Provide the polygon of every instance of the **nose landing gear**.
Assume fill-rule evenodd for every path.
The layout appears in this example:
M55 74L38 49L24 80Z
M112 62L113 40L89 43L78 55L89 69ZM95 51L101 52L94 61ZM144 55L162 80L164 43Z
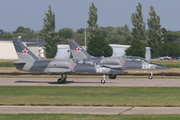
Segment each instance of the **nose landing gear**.
M151 80L153 77L153 73L151 69L151 74L148 78Z
M105 74L102 76L104 77L101 81L102 84L105 84Z

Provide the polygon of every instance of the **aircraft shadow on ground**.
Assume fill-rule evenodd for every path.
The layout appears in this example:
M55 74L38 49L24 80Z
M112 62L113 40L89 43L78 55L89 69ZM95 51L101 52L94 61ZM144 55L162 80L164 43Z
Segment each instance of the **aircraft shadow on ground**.
M55 84L59 84L56 82L52 82L38 81L16 81L13 83L42 83ZM65 81L67 82L62 84L64 84L77 83L101 83L99 82L79 82L69 81Z

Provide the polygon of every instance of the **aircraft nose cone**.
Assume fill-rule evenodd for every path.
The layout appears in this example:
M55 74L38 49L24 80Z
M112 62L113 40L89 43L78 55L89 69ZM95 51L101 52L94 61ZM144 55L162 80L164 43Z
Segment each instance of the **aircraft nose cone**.
M169 68L161 65L157 65L156 68L156 69L160 69L164 70L167 69L165 70L169 69L171 68Z
M125 73L123 71L116 69L111 68L109 72L109 73L116 74L120 74Z

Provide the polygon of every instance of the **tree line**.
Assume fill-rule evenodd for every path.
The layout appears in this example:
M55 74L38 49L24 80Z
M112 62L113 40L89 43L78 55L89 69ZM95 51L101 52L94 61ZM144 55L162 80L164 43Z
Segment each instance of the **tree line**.
M131 45L131 47L126 50L126 55L140 56L144 58L145 52L145 47L151 47L153 57L166 56L164 55L171 56L180 56L180 31L174 31L166 30L166 28L161 28L160 20L160 16L156 14L156 12L153 6L150 6L149 13L149 17L147 20L148 29L145 29L145 24L143 20L142 9L142 4L138 3L136 7L136 11L131 15L131 19L133 27L131 31L127 25L114 27L110 26L104 27L99 27L97 23L98 17L97 13L97 9L92 1L89 7L89 19L87 20L88 28L86 28L87 36L87 50L91 55L96 56L111 56L113 51L111 47L107 44L114 44ZM77 41L80 45L84 45L85 32L85 28L81 28L74 31L70 28L63 28L56 32L55 29L55 13L51 9L50 4L48 7L48 11L45 15L43 28L38 31L31 30L28 26L28 28L24 28L23 26L19 26L16 30L11 33L5 32L0 28L0 39L17 39L18 36L21 36L22 39L44 39L46 44L45 47L46 56L50 58L56 53L57 48L57 44L67 44L67 39L73 39Z

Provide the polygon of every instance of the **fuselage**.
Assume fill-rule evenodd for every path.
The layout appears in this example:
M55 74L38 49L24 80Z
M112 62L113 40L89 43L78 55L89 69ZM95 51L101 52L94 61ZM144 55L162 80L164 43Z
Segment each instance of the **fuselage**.
M143 58L134 56L125 56L123 57L98 57L83 59L77 59L80 61L86 61L87 63L91 61L92 62L94 61L101 64L103 66L105 66L118 69L123 70L155 70L170 69L164 66L152 63L148 61Z
M89 64L79 61L74 60L76 59L66 59L64 60L40 60L36 61L20 62L16 62L14 63L17 69L25 71L35 72L48 73L72 73L77 74L75 73L88 74L119 74L123 73L123 71L107 67L104 67L100 65L95 63L96 62L88 63Z

